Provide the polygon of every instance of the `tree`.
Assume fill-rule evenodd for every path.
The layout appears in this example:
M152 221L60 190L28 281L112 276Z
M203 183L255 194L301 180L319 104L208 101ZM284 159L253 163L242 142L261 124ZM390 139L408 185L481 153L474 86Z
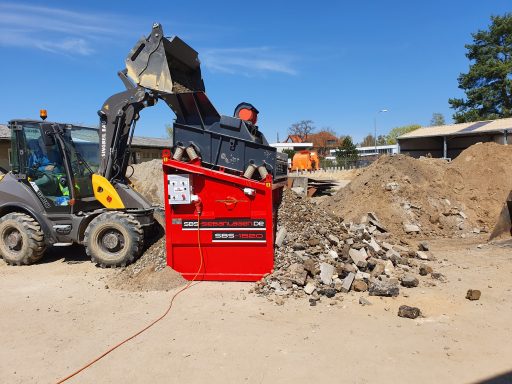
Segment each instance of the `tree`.
M432 116L430 123L430 126L438 126L445 125L445 119L442 113L433 113Z
M173 125L171 124L167 124L165 125L165 129L167 136L167 137L172 139L173 137Z
M358 159L358 153L357 149L350 136L346 136L343 140L341 144L338 148L336 152L336 156L339 164L344 164L342 165L346 167L349 163L354 162Z
M379 135L377 138L377 145L386 145L387 143L387 137L384 135Z
M375 144L375 139L373 135L372 134L369 134L362 140L361 144L360 142L361 147L365 147L374 146Z
M289 135L296 135L300 137L302 141L306 141L309 134L313 132L314 132L315 129L313 121L309 120L303 120L301 121L293 124L289 127L288 131Z
M396 127L391 130L387 136L387 143L391 145L392 144L396 144L397 142L397 137L413 131L419 128L421 128L421 125L416 124L412 124L412 125L403 126L399 127Z
M467 98L449 98L449 103L454 110L453 119L459 123L508 117L512 116L512 13L508 13L503 16L491 16L492 23L487 30L481 30L472 34L473 44L464 45L467 50L466 56L470 61L469 73L461 73L458 78L459 88L465 92Z
M289 159L292 159L296 152L295 150L291 149L284 149L282 152L286 154L287 154Z

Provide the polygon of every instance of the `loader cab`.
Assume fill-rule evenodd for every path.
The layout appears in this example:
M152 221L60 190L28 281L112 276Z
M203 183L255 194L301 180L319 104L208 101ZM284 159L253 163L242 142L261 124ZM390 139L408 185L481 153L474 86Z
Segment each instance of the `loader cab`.
M9 121L12 136L11 145L12 158L11 170L18 180L34 191L43 206L48 213L70 213L95 209L101 207L94 197L92 186L92 174L97 170L99 163L99 138L97 129L65 124L24 120Z

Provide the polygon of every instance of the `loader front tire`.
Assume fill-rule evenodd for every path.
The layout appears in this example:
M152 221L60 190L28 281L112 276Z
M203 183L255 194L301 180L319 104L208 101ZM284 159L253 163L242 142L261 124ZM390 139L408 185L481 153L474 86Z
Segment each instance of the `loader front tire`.
M123 267L134 261L140 254L142 250L144 241L144 232L138 221L133 216L123 212L105 212L93 219L88 226L85 232L84 240L87 253L93 262L103 268L108 267Z
M30 265L40 260L45 252L46 246L44 240L44 235L38 222L30 216L24 213L14 212L6 215L0 218L0 254L8 265Z

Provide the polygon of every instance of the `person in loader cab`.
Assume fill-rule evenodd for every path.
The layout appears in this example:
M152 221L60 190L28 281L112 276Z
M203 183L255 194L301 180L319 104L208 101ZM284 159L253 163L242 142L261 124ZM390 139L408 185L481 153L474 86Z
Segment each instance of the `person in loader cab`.
M39 142L41 139L37 140L31 140L27 143L30 150L30 154L28 160L28 164L29 168L34 170L38 170L42 172L49 172L62 173L61 167L56 164L57 163L52 163L46 154L42 149L41 143Z

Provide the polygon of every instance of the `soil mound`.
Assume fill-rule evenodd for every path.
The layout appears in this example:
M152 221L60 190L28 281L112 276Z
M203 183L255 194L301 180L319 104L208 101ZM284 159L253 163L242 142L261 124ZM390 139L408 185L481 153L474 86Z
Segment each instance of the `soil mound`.
M154 244L150 246L138 260L134 263L121 270L111 278L110 285L114 288L132 291L140 291L169 290L186 284L186 280L177 272L166 265L166 260L165 237L160 237Z
M449 163L441 159L422 158L416 159L403 155L383 156L364 170L345 188L341 190L331 199L321 204L325 209L348 221L359 222L360 218L368 212L375 212L383 224L396 234L416 234L433 236L452 236L470 232L478 233L491 230L495 224L507 195L512 188L512 147L491 143L474 145L461 153L453 162Z
M114 288L132 291L170 290L176 287L184 285L187 281L178 273L166 265L166 252L164 230L161 228L152 240L153 244L147 248L136 262L122 269L110 279L109 284ZM163 206L164 184L162 168L162 162L159 158L154 160L133 165L134 172L130 178L133 188L151 203L156 206Z
M162 206L164 199L164 183L162 167L162 159L152 159L154 160L132 165L134 170L133 174L130 178L134 189L145 197L150 203Z

